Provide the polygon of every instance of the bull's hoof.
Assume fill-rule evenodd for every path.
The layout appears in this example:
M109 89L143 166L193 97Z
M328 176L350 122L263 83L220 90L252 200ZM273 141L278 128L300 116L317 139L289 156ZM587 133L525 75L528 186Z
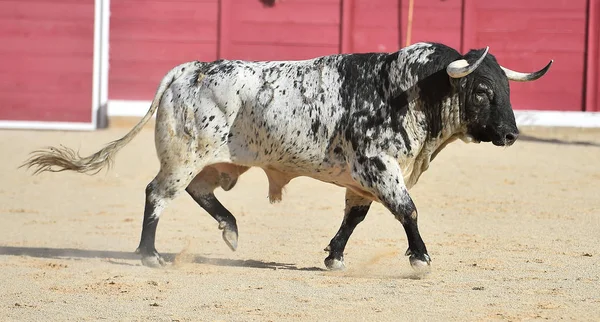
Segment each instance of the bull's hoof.
M228 229L224 229L222 235L223 239L232 251L236 251L238 244L238 236L237 232Z
M162 257L158 256L150 256L146 257L142 257L142 264L147 267L154 268L161 268L165 266L166 264Z
M327 269L335 271L343 270L346 268L344 262L343 263L343 258L337 259L333 257L327 257L324 262Z
M236 225L234 223L233 225L225 222L221 222L219 225L219 229L223 230L222 234L222 238L232 251L236 251L238 244L238 234Z
M419 272L429 272L431 268L430 264L431 260L428 254L424 254L419 256L417 255L411 254L409 258L410 264L413 269Z
M136 251L137 254L142 254L142 258L141 261L144 266L152 268L159 268L163 267L167 264L157 251L152 252L148 254L143 254L140 249L139 247Z

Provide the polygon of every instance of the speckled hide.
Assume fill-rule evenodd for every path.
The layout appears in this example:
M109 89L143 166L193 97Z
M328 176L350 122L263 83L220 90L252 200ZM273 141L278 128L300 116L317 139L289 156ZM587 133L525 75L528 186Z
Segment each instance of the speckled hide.
M269 180L269 197L272 202L281 200L283 187L294 177L306 176L348 188L348 198L357 200L361 207L377 200L387 206L401 222L415 226L407 228L413 236L415 252L419 259L429 264L429 258L416 230L416 210L407 192L428 167L432 156L443 146L458 137L466 135L466 127L460 122L459 91L452 86L444 67L462 56L454 50L439 44L419 43L392 54L385 53L334 55L303 61L283 61L255 62L239 61L193 62L179 66L176 75L162 96L157 114L156 133L156 146L161 165L160 173L149 186L149 202L155 210L147 217L157 219L167 199L171 199L191 182L187 189L198 200L209 194L218 186L228 189L232 188L238 176L250 167L261 167ZM237 245L237 228L234 237L228 243L233 250Z
M93 155L83 158L68 148L53 148L48 151L39 151L25 164L40 171L63 171L94 172L108 164L118 150L132 140L153 114L157 113L155 142L161 170L147 187L142 234L138 250L146 266L159 266L165 263L155 248L155 237L159 216L168 203L184 190L219 223L223 239L233 251L238 247L238 230L235 217L222 205L213 192L218 186L228 191L234 187L239 176L251 167L263 168L269 183L268 195L272 203L282 199L282 189L295 177L306 176L346 188L346 206L344 219L337 233L326 248L329 255L324 262L329 269L343 269L343 250L353 230L365 217L373 201L382 203L402 224L408 240L408 254L412 267L419 269L430 267L430 258L417 226L417 210L408 192L438 153L448 144L458 138L466 142L489 142L501 146L509 146L516 141L518 133L510 101L509 80L528 81L537 79L546 73L550 64L540 71L528 74L512 71L500 66L487 49L472 50L463 56L453 49L438 43L418 43L394 53L380 53L333 55L302 61L247 62L241 61L189 62L172 69L162 80L149 112L126 136L111 143Z
M157 113L156 146L161 165L160 172L147 189L147 204L140 248L145 265L154 266L163 263L153 246L157 218L167 202L184 189L220 223L224 239L234 251L237 246L237 227L234 216L221 205L212 192L218 185L227 190L233 187L239 175L251 167L261 167L270 181L268 195L272 203L282 199L282 190L292 178L306 176L346 188L346 214L341 227L326 249L330 253L324 264L331 269L343 268L343 250L352 231L365 216L372 201L382 202L402 224L408 237L410 262L414 268L429 267L430 259L417 227L417 211L408 192L438 152L454 139L473 140L470 123L488 122L475 113L470 116L463 107L470 99L467 93L487 91L484 109L490 110L490 99L499 87L497 98L508 97L508 80L493 57L482 51L472 51L465 57L447 46L433 43L418 43L394 53L381 53L334 55L302 61L247 62L243 61L190 62L176 68L171 82L162 95ZM453 76L447 68L454 60L467 67L475 60L479 66L483 60L482 73L491 72L494 86L472 81L474 77ZM501 108L499 132L518 133L508 98ZM487 140L482 133L475 140ZM511 141L502 136L503 143Z

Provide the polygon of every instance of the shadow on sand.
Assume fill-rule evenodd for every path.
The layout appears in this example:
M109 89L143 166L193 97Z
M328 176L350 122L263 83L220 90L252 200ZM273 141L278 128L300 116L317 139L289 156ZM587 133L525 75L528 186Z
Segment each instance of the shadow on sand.
M109 263L123 265L127 265L113 260L140 260L140 255L130 252L114 251L86 250L67 248L48 248L22 247L0 246L0 255L25 256L44 258L104 258L109 259ZM211 258L206 256L185 254L191 258L191 262L199 264L204 264L218 266L244 267L275 270L278 269L302 271L325 271L325 269L314 267L299 267L293 264L273 262L268 262L257 260L245 260L233 259ZM173 253L162 253L164 260L172 263L177 255Z
M524 134L519 136L518 140L531 142L551 144L565 145L586 146L596 147L600 147L600 143L584 141L569 141L557 139L544 138L540 138Z

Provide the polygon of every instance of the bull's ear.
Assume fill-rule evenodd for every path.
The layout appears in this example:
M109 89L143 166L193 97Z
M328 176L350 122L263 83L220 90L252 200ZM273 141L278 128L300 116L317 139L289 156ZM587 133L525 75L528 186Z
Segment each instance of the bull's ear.
M451 63L447 66L446 70L449 76L453 78L461 78L466 76L473 72L483 61L489 50L489 45L483 53L479 59L472 64L470 64L464 59L457 60Z
M514 71L504 67L500 66L505 73L508 79L513 81L517 81L524 82L536 80L540 78L545 75L553 63L552 59L544 68L538 71L531 73L523 73Z

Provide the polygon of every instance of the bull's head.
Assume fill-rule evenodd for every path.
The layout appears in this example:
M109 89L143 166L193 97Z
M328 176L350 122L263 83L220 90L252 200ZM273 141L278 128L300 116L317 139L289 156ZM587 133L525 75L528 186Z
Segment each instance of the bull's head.
M484 50L472 50L461 59L448 64L446 71L451 78L456 79L463 95L463 104L461 104L463 120L466 124L465 140L471 140L479 142L490 142L498 146L508 146L513 144L517 139L519 132L517 128L510 100L509 80L522 82L535 80L543 76L551 66L552 62L539 71L531 73L522 73L513 71L499 65L494 56L488 53L489 47Z

